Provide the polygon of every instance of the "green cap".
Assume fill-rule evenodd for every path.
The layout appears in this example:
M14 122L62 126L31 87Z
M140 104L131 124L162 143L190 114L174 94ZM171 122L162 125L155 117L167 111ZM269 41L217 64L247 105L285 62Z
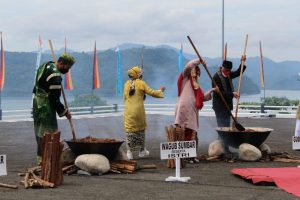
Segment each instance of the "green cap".
M74 57L66 53L64 53L59 57L58 62L60 61L64 64L72 66L76 61Z

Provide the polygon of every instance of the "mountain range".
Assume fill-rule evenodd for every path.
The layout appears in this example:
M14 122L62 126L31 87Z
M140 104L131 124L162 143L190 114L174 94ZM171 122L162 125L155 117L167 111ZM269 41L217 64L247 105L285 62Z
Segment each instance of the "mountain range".
M178 63L178 54L179 50L171 46L163 45L153 47L137 44L126 43L119 46L121 52L122 74L124 82L128 79L127 70L133 66L141 65L141 53L143 47L144 57L143 67L144 73L143 77L150 87L154 88L158 88L162 85L167 86L166 95L172 97L177 95L177 79L179 74ZM14 96L22 96L27 94L31 94L36 65L36 52L5 52L6 74L4 89L1 95ZM265 88L269 90L294 90L298 89L300 85L298 77L300 62L294 61L275 62L268 58L264 58ZM93 52L77 52L67 49L76 58L76 62L71 71L73 81L74 89L71 93L76 94L91 94L92 88ZM99 67L100 79L102 87L95 92L101 96L116 96L117 68L117 55L115 51L115 47L102 51L98 51ZM259 57L248 57L246 63L247 67L243 80L241 90L242 94L255 94L260 93L260 64ZM204 58L212 75L216 72L221 63L221 58ZM203 90L208 90L211 86L211 81L202 66L202 73L200 80ZM43 51L41 63L51 60L51 56L49 51ZM191 59L197 56L189 54L184 54L183 63L185 64ZM239 66L239 58L228 58L234 63L234 70ZM61 49L55 52L58 55L64 51ZM237 88L238 77L234 82L235 88Z

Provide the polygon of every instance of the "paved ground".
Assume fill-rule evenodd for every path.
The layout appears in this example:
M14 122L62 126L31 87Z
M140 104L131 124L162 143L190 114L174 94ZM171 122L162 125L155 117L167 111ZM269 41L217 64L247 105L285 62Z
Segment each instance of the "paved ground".
M188 183L173 183L165 182L164 179L169 176L175 174L174 170L166 169L166 161L159 160L159 143L165 141L164 126L173 122L173 116L153 115L147 115L148 124L147 135L147 145L151 152L151 157L139 160L139 164L149 164L153 163L157 165L159 169L140 171L132 175L128 174L109 174L101 176L83 176L77 175L65 176L65 180L63 185L55 189L24 189L21 185L18 190L0 188L0 199L115 199L134 199L138 200L143 199L204 199L208 200L223 199L297 199L293 196L274 186L255 186L229 173L232 168L255 167L275 167L296 166L296 164L291 164L276 162L263 163L259 162L238 162L234 163L216 162L202 162L198 164L188 164L186 168L181 171L181 176L189 176L193 179ZM32 122L0 122L0 154L7 154L8 170L8 176L0 177L0 182L4 182L10 184L17 184L22 179L16 173L23 172L26 168L34 165L35 159L35 145ZM266 142L276 152L286 151L295 155L299 155L299 152L292 151L291 144L291 138L294 133L295 119L255 119L241 118L240 121L243 125L251 127L255 126L273 128L274 130L269 137ZM122 128L123 119L121 115L113 117L82 119L74 119L76 133L78 138L90 135L94 137L108 137L124 139ZM216 124L214 117L200 117L200 153L205 154L209 143L217 137L214 128ZM63 139L71 139L71 133L67 120L59 120L59 126L63 135Z

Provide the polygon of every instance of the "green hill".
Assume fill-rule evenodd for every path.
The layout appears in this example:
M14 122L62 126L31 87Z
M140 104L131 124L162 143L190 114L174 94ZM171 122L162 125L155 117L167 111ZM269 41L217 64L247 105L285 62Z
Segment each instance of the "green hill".
M166 96L177 96L177 79L179 74L178 67L178 52L173 48L162 47L152 48L144 48L144 79L151 87L156 88L162 85L167 86L167 91ZM9 96L18 96L31 95L35 70L36 57L36 53L30 52L5 52L6 72L6 76L4 90L2 94ZM71 70L74 88L73 94L90 94L92 90L93 53L89 52L71 52L77 61ZM102 96L115 96L116 92L117 72L117 55L113 48L107 50L98 52L100 77L102 88L95 91ZM254 94L260 92L259 86L259 73L256 62L259 63L258 58L251 58L246 61L248 67L244 77L241 91L245 94ZM121 60L123 68L122 74L124 82L128 79L127 74L127 70L132 66L141 65L141 48L128 48L121 51ZM205 91L211 87L211 82L203 68L200 80ZM220 62L219 58L213 59L205 58L209 66L209 70L214 74ZM50 54L43 53L42 58L42 63L51 59ZM276 85L275 81L279 82L279 79L272 81L266 78L268 85ZM184 64L189 61L184 57ZM268 71L271 66L267 66L267 73Z

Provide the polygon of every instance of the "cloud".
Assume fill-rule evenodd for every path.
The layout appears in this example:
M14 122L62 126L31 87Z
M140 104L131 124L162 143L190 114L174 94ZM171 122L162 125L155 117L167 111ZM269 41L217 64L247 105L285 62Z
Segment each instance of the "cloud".
M162 1L156 0L149 1L127 0L104 1L92 0L85 1L57 0L48 1L32 0L16 0L12 1L1 0L1 28L3 32L5 48L11 51L31 51L36 50L38 34L45 40L52 39L55 47L59 48L63 46L64 37L68 38L69 48L79 51L92 51L94 39L99 44L98 49L106 49L127 42L140 43L150 45L168 44L178 48L182 42L186 52L194 53L186 38L187 34L191 36L205 57L221 57L221 18L221 1L203 0L199 1L189 0L166 0ZM239 56L242 52L245 34L249 33L249 47L247 51L248 56L257 56L258 39L263 41L265 55L275 60L286 60L291 59L300 60L298 54L300 43L298 39L300 35L300 15L297 9L300 7L300 2L296 0L283 1L279 0L247 0L243 1L237 0L225 0L225 40L228 44L228 52L231 58Z

